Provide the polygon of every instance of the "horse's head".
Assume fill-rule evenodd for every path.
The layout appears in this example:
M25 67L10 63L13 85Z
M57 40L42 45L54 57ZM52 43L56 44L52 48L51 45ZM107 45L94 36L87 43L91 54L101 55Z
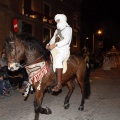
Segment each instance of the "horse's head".
M16 35L14 35L11 31L9 35L9 36L6 41L6 52L8 63L8 69L12 71L17 70L18 70L20 66L20 62L23 56L24 52L24 48L22 42L18 39Z
M8 69L13 70L18 69L20 66L21 59L22 61L23 59L26 65L30 65L38 62L45 61L47 60L48 61L50 60L49 53L49 51L45 49L45 48L42 44L41 42L31 35L26 33L21 33L23 34L16 35L12 33L10 33L8 39L6 41L6 50L8 62Z

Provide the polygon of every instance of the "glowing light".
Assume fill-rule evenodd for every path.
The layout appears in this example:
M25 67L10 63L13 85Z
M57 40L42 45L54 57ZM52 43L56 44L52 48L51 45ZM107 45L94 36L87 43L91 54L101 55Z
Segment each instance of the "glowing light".
M100 30L99 29L97 33L99 34L102 34L102 31Z

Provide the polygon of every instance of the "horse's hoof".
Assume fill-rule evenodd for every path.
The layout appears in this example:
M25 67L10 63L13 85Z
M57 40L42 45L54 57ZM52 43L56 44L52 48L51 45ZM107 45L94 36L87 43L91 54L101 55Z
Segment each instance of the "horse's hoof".
M78 110L83 111L84 110L84 106L80 106L78 109Z
M68 104L66 104L64 105L64 109L68 109L70 106L69 102Z
M50 108L46 107L47 114L52 114L52 112Z

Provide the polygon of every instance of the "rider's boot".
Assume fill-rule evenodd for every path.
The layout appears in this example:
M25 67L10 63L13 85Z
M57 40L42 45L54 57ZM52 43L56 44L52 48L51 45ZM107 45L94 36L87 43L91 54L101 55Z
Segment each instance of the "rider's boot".
M54 92L57 92L62 89L61 81L62 79L62 74L63 68L56 68L57 78L57 85L52 88L53 93Z

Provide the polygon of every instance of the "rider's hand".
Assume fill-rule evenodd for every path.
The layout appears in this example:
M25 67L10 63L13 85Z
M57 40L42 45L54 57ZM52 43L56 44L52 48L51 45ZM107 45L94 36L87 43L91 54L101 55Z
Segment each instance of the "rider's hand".
M49 46L49 50L51 50L57 46L57 44L55 43Z
M46 49L49 49L50 44L47 44L46 47Z

